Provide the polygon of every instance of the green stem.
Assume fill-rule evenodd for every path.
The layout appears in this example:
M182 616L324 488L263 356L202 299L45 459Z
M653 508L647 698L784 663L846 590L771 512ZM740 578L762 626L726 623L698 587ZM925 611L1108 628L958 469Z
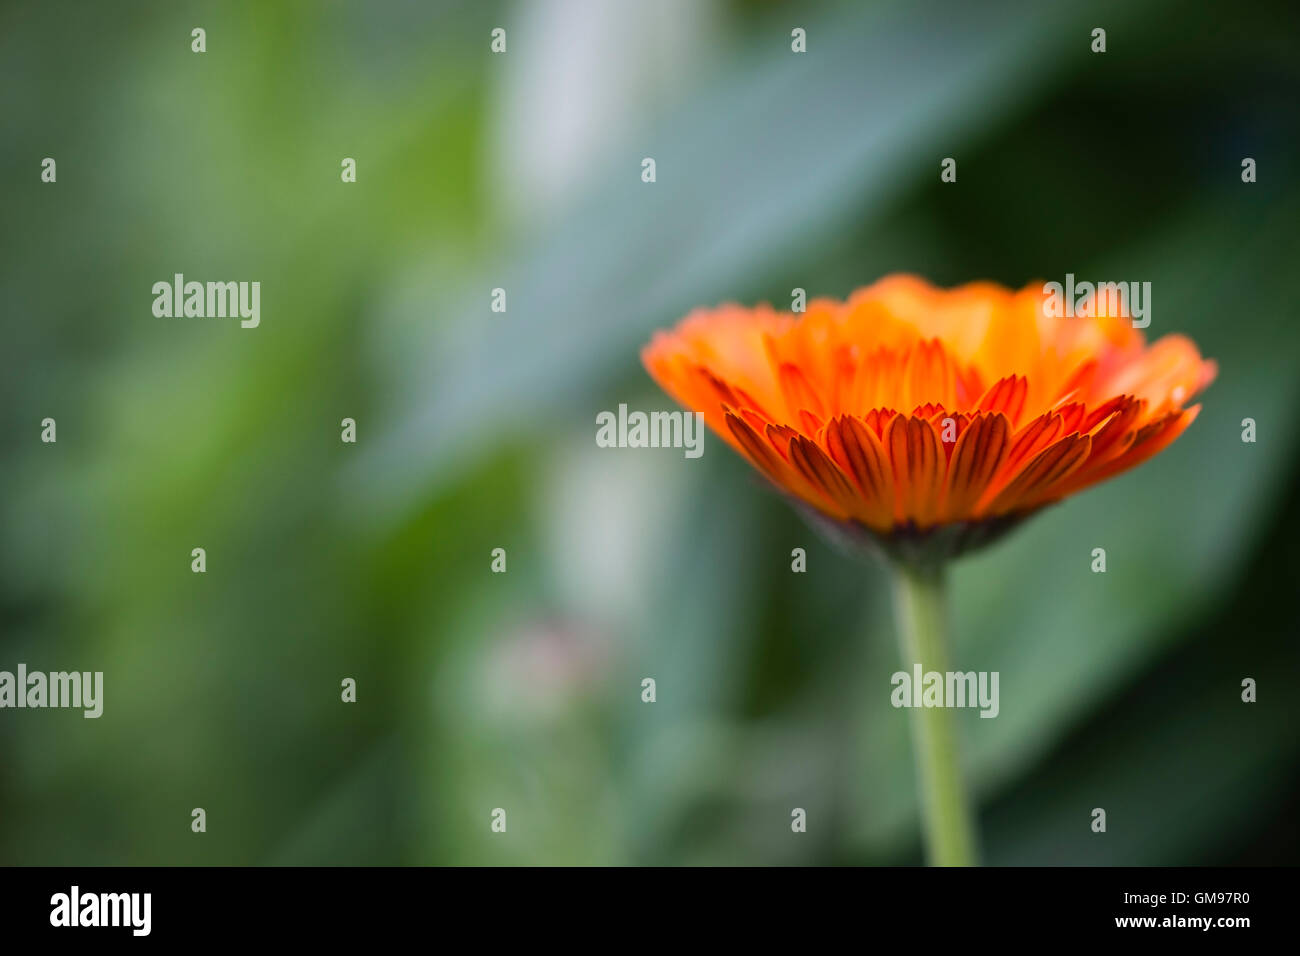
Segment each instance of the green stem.
M968 866L977 864L972 820L959 764L955 721L951 707L923 707L920 700L912 700L912 737L923 811L924 831L929 863L942 866ZM918 567L896 564L896 598L902 662L911 681L913 665L920 663L922 675L935 671L946 676L949 669L946 629L946 580L942 567ZM914 686L914 694L922 689Z

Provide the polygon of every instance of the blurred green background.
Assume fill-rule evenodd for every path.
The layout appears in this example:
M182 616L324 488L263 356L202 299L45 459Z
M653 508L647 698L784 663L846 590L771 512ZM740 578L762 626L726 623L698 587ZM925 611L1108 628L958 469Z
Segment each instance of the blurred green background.
M1119 864L1295 863L1300 854L1297 433L1299 318L1294 283L1299 211L1297 5L1053 2L788 4L771 2L261 2L21 3L0 10L0 301L4 302L0 503L0 669L104 671L105 713L0 710L0 862L27 864L626 864L919 863L921 855L906 714L888 706L896 649L883 573L832 552L717 439L696 462L673 450L601 450L593 443L598 410L671 407L639 367L638 346L695 305L846 293L894 270L917 272L941 284L1082 277L1153 282L1153 335L1185 331L1221 366L1199 421L1160 459L1054 509L955 571L955 665L1001 672L1001 716L958 712L988 863ZM178 272L192 279L261 281L261 326L153 317L151 285ZM957 158L958 183L940 183L940 159ZM1239 702L1243 677L1259 681L1259 703ZM341 418L357 419L358 444L340 443ZM1092 548L1107 548L1108 574L1090 573ZM791 808L808 810L808 833L790 833ZM808 53L790 53L791 28L807 29ZM808 573L790 573L793 547L808 549ZM1090 832L1092 807L1107 808L1108 833ZM340 183L341 158L357 159L358 182ZM641 157L657 159L657 183L640 182ZM57 419L58 443L40 443L42 418ZM507 28L507 54L488 51L495 26ZM43 157L57 159L57 184L39 182ZM491 288L507 289L508 312L490 311ZM489 573L495 547L507 549L508 573ZM193 547L207 548L207 573L190 572ZM207 53L191 53L191 28L207 30ZM190 832L193 807L207 810L207 834ZM340 702L342 678L358 681L357 703ZM1107 29L1107 53L1089 52L1095 26ZM1240 441L1244 417L1257 420L1258 443ZM640 702L645 676L657 679L657 703ZM1245 156L1258 160L1258 183L1240 179ZM507 835L489 829L496 807L508 811Z

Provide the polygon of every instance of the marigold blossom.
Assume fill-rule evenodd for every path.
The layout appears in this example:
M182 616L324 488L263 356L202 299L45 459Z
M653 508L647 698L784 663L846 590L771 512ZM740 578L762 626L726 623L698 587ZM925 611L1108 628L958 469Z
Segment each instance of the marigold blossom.
M1185 405L1214 379L1216 368L1184 335L1168 335L1149 345L1125 315L1053 317L1045 308L1041 284L1016 291L982 281L945 291L913 276L897 275L859 290L846 301L813 300L802 315L731 305L692 312L674 330L657 332L642 354L646 368L659 385L685 408L703 413L709 426L779 488L840 531L864 532L891 548L950 555L990 539L1026 515L1128 469L1164 450L1196 418L1200 405Z

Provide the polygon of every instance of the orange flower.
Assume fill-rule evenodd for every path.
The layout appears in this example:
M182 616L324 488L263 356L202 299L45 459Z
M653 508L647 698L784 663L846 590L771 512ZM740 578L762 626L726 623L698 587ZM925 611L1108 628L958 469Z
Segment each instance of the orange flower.
M949 555L988 539L1035 510L1141 463L1169 445L1195 418L1200 406L1183 405L1211 382L1217 369L1186 336L1169 335L1149 345L1125 315L1055 318L1046 313L1041 284L1016 292L991 283L975 283L945 291L912 276L891 276L853 294L846 303L814 299L802 316L734 305L693 312L672 331L657 333L641 354L646 367L662 388L688 409L703 412L710 426L774 484L841 530L868 531L892 546L922 542L930 555L938 538Z

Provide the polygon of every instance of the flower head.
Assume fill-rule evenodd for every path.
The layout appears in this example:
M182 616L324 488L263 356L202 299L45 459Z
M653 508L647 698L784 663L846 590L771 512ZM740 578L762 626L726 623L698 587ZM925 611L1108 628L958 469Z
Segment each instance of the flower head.
M802 315L731 305L691 313L674 330L656 333L641 355L651 376L684 407L704 413L709 426L773 483L838 532L873 538L893 550L924 555L952 554L993 537L1028 514L1140 463L1164 449L1196 418L1200 405L1184 405L1211 382L1217 370L1185 336L1168 335L1149 345L1121 309L1085 317L1053 317L1041 285L1015 291L987 282L943 290L912 276L891 276L856 292L847 301L813 300Z

